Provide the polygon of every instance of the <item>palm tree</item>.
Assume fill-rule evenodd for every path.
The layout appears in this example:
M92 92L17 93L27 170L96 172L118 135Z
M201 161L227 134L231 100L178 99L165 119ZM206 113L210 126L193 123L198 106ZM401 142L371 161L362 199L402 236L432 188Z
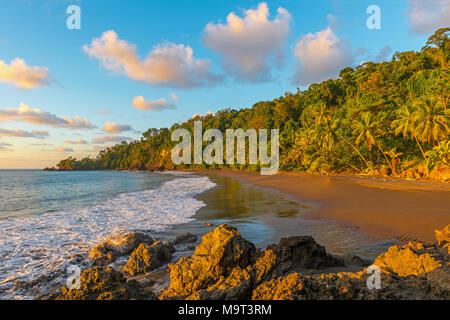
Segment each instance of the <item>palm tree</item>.
M391 149L385 153L391 158L392 167L396 170L395 171L394 173L398 173L396 171L397 167L397 163L398 163L400 159L399 157L404 154L401 152L396 152L396 147L392 149Z
M391 127L393 128L396 135L402 134L405 137L411 137L411 139L415 139L425 160L425 155L420 143L415 135L416 119L413 108L405 104L400 107L397 112L397 119L392 122Z
M420 141L430 143L431 141L435 145L441 140L446 139L449 135L449 117L441 106L433 99L421 99L416 101L417 110L413 114L416 124L414 131L414 135L417 136Z
M379 121L372 121L372 115L369 111L362 114L362 115L360 120L356 120L353 122L354 126L353 134L359 135L355 141L357 145L361 143L361 141L365 140L370 150L372 150L372 145L377 145L379 149L385 158L393 173L395 171L382 148L378 142L375 138L374 134L378 131Z
M436 168L436 178L438 173L440 164L448 167L450 166L450 140L442 142L431 150L427 151L426 167L429 173L434 168Z

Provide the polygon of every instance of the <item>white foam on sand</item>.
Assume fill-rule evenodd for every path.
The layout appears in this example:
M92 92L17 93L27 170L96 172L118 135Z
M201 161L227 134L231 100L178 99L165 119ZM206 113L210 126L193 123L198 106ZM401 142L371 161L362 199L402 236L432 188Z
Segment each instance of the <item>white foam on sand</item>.
M137 230L164 231L175 225L189 222L196 211L205 205L202 201L196 200L195 196L215 186L207 177L192 177L188 176L169 181L155 189L138 192L125 193L104 201L99 202L87 207L24 217L9 218L0 220L0 299L32 299L43 292L29 282L33 280L42 279L60 283L64 280L61 276L69 265L78 263L80 255L84 255L96 244L109 235L125 231Z

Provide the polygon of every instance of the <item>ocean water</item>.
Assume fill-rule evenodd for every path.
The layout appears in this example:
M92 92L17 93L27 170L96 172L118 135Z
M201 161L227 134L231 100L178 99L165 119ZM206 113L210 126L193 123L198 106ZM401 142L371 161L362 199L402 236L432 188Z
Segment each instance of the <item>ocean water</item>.
M33 299L41 293L30 281L40 279L60 281L61 271L77 260L77 256L84 254L105 237L115 233L136 230L142 230L160 232L168 229L175 225L189 222L196 211L206 204L194 197L216 185L209 178L180 173L166 174L159 173L103 171L89 172L44 172L37 170L0 170L0 299Z

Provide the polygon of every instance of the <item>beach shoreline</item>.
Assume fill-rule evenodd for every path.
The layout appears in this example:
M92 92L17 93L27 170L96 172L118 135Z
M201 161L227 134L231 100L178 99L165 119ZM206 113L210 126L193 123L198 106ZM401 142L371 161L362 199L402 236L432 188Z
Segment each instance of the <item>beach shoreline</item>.
M411 181L403 179L388 179L353 176L322 176L303 173L287 173L283 172L273 176L263 176L256 172L233 170L198 170L188 170L201 175L232 178L255 186L277 190L285 195L289 199L298 201L302 203L314 203L316 208L305 215L315 219L330 219L350 224L359 228L362 233L368 236L378 238L418 239L430 242L434 240L433 230L442 228L450 223L450 184L424 181Z

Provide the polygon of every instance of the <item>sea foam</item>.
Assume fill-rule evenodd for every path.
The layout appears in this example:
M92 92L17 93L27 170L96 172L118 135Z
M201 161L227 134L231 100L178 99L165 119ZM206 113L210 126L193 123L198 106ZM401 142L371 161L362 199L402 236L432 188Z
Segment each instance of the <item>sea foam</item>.
M202 201L196 200L195 196L215 186L213 182L206 177L187 176L183 178L179 178L166 182L156 189L120 194L108 200L95 203L91 206L25 217L8 218L0 220L0 299L31 299L43 293L41 289L29 282L38 279L42 279L47 282L60 283L64 281L65 271L69 265L79 262L79 257L84 255L96 244L109 235L125 231L140 230L146 230L156 232L168 230L173 225L189 222L196 211L205 205Z

